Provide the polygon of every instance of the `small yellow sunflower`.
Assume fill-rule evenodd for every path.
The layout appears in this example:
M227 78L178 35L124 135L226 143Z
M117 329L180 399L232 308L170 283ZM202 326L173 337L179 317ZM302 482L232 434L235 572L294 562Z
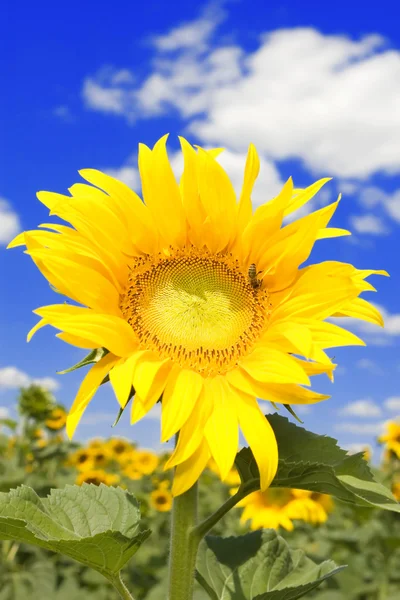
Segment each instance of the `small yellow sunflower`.
M132 480L139 480L143 478L143 472L138 469L133 463L129 463L124 467L123 472L123 474L127 477Z
M395 498L400 502L400 482L396 482L392 484L392 492Z
M69 456L68 463L74 465L78 470L83 471L92 470L94 465L93 466L92 454L89 449L80 449Z
M102 439L98 438L93 438L95 439L92 439L88 442L87 447L90 449L102 448L106 442Z
M137 450L134 454L132 461L132 465L139 471L143 474L148 475L152 473L156 470L159 463L159 459L157 455L153 452L145 450Z
M389 457L391 452L400 460L400 423L395 421L391 421L386 424L387 431L388 432L378 438L378 441L385 444L385 449Z
M45 421L46 427L52 430L57 430L61 429L65 426L67 419L67 413L61 408L55 408L52 412L50 416Z
M117 485L120 479L118 475L114 474L108 473L101 469L94 469L92 470L88 470L80 473L76 480L76 485L81 485L84 483L91 483L95 485L99 485L102 483L109 486Z
M293 489L292 493L294 497L300 504L299 508L300 512L303 516L303 520L313 524L320 524L326 521L330 512L332 512L334 505L332 498L328 495L310 491ZM291 508L292 514L296 507L296 500L293 501ZM304 515L304 508L306 509L308 515Z
M261 165L255 147L250 145L239 200L228 177L216 159L221 150L194 149L185 139L180 138L184 161L184 172L178 185L168 159L165 135L152 149L140 143L138 159L143 199L121 182L97 170L85 169L79 173L91 185L79 183L69 188L70 196L40 191L37 198L55 215L72 225L44 224L40 229L19 234L8 247L23 245L51 286L77 304L63 303L42 307L34 311L41 319L28 334L28 339L43 326L50 325L61 331L56 335L67 343L86 349L105 348L108 352L86 374L67 419L67 434L72 436L85 410L105 376L109 376L120 406L125 408L132 386L136 393L132 406L131 423L139 421L162 397L161 440L167 441L180 431L177 446L165 467L176 467L172 494L179 495L192 486L213 456L223 481L232 467L238 447L238 432L241 428L258 463L262 490L268 487L277 471L278 451L274 432L257 403L257 398L288 405L316 403L329 397L308 389L311 376L325 372L331 379L335 366L324 350L337 346L364 344L358 337L325 319L334 316L359 318L383 326L380 312L359 295L374 288L365 279L372 274L388 274L384 271L362 270L335 260L304 266L317 240L350 234L346 230L327 227L340 200L287 224L282 220L304 206L330 179L325 178L304 189L294 189L290 178L278 195L252 212L251 193Z
M255 530L261 528L272 528L277 530L280 526L289 531L292 531L294 527L292 521L294 519L305 520L308 513L307 508L303 505L302 501L297 499L291 489L277 488L270 488L264 491L257 491L247 496L236 505L239 507L245 507L241 517L241 522L251 521L250 529Z
M166 489L166 486L162 486L150 493L150 505L155 509L160 512L166 512L171 510L172 506L172 502L173 498L171 492Z
M95 468L101 468L107 466L113 458L112 454L106 444L101 447L89 448L88 451L91 457L92 463Z
M111 438L107 443L107 447L110 452L113 459L119 462L125 463L133 457L135 450L131 443L121 438Z

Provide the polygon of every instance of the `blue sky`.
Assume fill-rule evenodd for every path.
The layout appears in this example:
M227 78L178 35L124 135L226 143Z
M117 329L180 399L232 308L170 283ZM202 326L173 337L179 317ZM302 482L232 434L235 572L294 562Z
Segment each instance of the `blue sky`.
M367 341L368 345L331 351L339 365L334 385L320 377L315 380L317 390L333 394L331 399L301 414L308 429L336 436L345 447L372 443L385 421L400 415L400 357L398 352L400 332L398 239L400 220L400 41L394 2L381 1L378 7L359 2L293 2L267 3L262 0L195 4L149 0L145 3L115 2L111 5L71 2L65 6L48 2L9 4L0 31L1 78L7 93L0 96L1 131L0 156L0 267L3 283L0 299L0 406L12 410L18 385L39 379L54 389L58 400L70 406L83 372L57 377L56 372L80 360L82 352L55 339L54 331L43 329L26 345L26 334L35 321L32 309L58 300L44 280L21 250L4 250L13 234L48 220L44 207L34 198L37 191L45 189L64 193L79 178L78 169L90 167L106 170L141 191L135 162L138 142L152 144L166 132L170 132L169 149L174 168L180 168L177 135L184 134L191 142L227 148L221 160L237 187L240 183L247 145L254 141L261 155L262 169L253 199L256 205L272 197L290 174L299 188L322 176L334 176L310 208L328 204L341 190L343 199L332 224L353 230L353 237L318 242L311 261L333 259L352 263L361 268L386 268L392 278L370 278L379 291L372 300L384 310L386 330L351 322L351 328ZM76 435L82 439L111 432L109 425L118 409L110 388L105 385L92 403ZM158 447L159 423L155 415L132 428L124 417L112 433L132 437L143 446Z

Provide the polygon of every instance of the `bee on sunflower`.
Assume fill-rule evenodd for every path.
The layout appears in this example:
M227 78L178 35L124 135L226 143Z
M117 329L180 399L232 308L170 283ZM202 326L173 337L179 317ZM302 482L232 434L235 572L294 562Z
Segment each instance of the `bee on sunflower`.
M277 470L278 450L274 432L258 405L257 398L283 405L312 404L329 398L310 389L310 377L325 372L332 380L335 366L324 350L334 347L364 343L360 338L325 319L336 316L357 318L383 325L379 311L359 295L374 288L365 279L372 274L388 275L385 271L359 270L350 264L332 260L304 266L317 240L347 235L349 231L328 226L340 200L285 225L284 218L303 207L330 179L325 177L304 190L294 189L292 179L287 181L278 195L252 212L251 192L259 171L259 159L253 144L249 148L240 198L236 197L231 181L216 159L221 150L194 149L185 139L180 138L184 162L183 174L178 184L168 160L165 135L152 149L140 143L138 159L143 199L121 182L93 168L79 171L87 183L74 184L67 195L39 191L38 198L54 215L72 226L48 223L17 236L9 247L25 245L31 258L53 287L73 302L41 307L34 311L41 319L28 334L28 339L43 326L50 325L59 330L58 337L65 342L87 350L104 349L102 356L84 377L67 419L67 433L71 438L85 410L104 379L108 376L120 406L125 408L133 387L135 394L131 410L131 423L137 423L162 397L161 438L165 442L179 432L178 444L165 466L176 467L172 492L176 496L191 488L212 457L223 481L230 472L237 452L239 427L248 441L258 465L262 491L267 489Z

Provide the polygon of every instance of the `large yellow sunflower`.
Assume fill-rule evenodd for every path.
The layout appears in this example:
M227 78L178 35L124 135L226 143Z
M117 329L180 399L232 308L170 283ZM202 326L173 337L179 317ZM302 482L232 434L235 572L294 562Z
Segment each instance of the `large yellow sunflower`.
M27 337L48 323L61 331L56 335L69 344L88 349L105 348L108 352L87 372L68 416L67 431L71 437L86 407L107 374L120 404L124 408L132 385L136 391L131 414L132 424L142 418L162 396L162 441L166 441L180 431L178 445L165 466L176 467L173 494L180 494L192 486L212 456L216 460L222 480L230 471L237 451L239 426L250 445L259 466L262 489L266 489L275 475L279 453L273 431L258 405L255 397L282 404L311 404L329 397L308 389L311 375L326 373L331 377L335 366L323 350L337 346L363 343L358 337L324 319L333 316L355 317L382 325L380 313L358 295L374 288L365 281L367 276L385 271L359 270L349 264L331 261L299 268L308 259L316 240L344 235L349 232L327 226L340 200L284 226L283 219L307 203L329 179L322 179L304 190L294 189L290 178L277 196L252 212L251 193L260 168L256 149L250 145L239 201L226 173L216 160L220 150L195 149L185 140L180 138L185 169L178 185L167 156L165 135L152 149L140 144L138 161L144 200L122 183L99 171L88 169L79 172L89 184L74 184L68 196L47 192L38 193L39 200L56 216L72 225L42 224L40 229L20 234L9 246L26 245L27 252L56 291L76 302L48 305L33 312L42 317Z

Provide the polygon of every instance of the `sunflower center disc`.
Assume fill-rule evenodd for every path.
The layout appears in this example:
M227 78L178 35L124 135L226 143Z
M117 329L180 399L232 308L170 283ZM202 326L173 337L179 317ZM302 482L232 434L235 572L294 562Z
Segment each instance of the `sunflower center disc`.
M254 290L236 262L228 255L214 257L190 254L160 259L147 264L145 259L140 259L130 273L129 285L121 303L122 312L138 336L144 348L155 350L162 356L168 356L183 366L194 368L200 372L217 373L232 367L236 362L252 345L259 336L264 324L267 293L261 290Z

